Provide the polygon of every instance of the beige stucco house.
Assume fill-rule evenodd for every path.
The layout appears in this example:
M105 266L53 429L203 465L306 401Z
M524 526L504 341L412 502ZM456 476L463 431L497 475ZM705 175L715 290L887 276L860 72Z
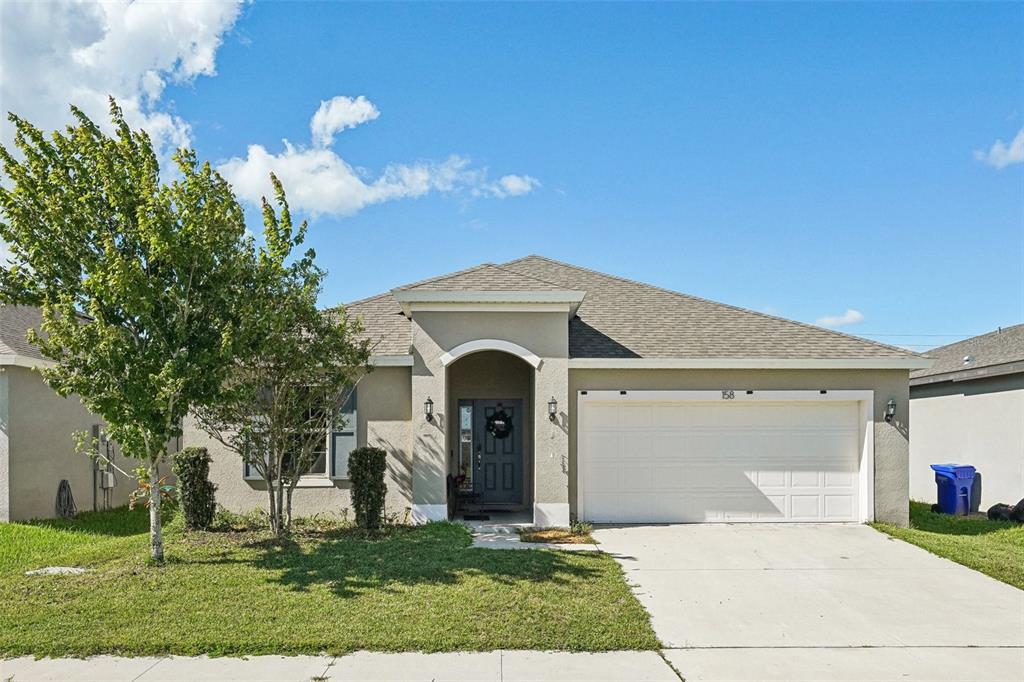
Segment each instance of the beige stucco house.
M930 364L915 353L811 326L701 299L536 256L499 264L486 264L402 287L345 306L350 314L361 316L375 346L374 371L359 382L354 396L343 409L348 424L325 435L323 456L297 490L294 503L299 514L338 513L349 505L346 458L355 445L374 444L388 451L388 511L408 510L417 522L448 517L451 505L474 511L519 510L540 526L566 526L572 517L595 522L852 522L878 520L906 524L908 513L908 379L910 370ZM265 505L266 493L235 456L216 445L190 422L185 425L185 444L210 447L219 502L240 512Z
M84 511L109 508L126 504L135 483L112 467L100 465L76 451L73 433L79 431L100 436L102 420L84 408L76 397L62 398L49 388L36 370L48 362L26 338L28 328L38 329L41 320L38 308L23 306L0 306L0 522L55 517L58 487L61 480L68 480L77 510ZM119 459L115 445L103 442L104 452L129 470Z
M996 503L1015 503L1024 497L1024 323L934 349L927 354L935 361L932 367L912 372L910 384L911 412L914 425L910 443L910 484L912 499L935 502L934 473L929 464L950 462L974 465L981 476L980 497L971 503L983 510Z

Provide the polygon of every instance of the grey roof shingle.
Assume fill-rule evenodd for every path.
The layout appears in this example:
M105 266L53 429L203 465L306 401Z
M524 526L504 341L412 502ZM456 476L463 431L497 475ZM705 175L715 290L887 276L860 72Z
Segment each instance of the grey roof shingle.
M18 355L35 359L44 359L38 348L27 340L26 335L30 328L39 329L41 324L41 312L39 308L31 306L3 305L0 309L0 355Z
M1024 324L1020 324L929 350L926 355L935 361L930 368L913 371L910 378L914 379L1011 363L1024 361ZM966 356L972 356L975 360L965 365L963 361Z
M576 317L569 322L569 352L571 358L769 358L781 359L912 358L921 356L903 349L785 319L710 301L533 255L498 265L486 264L395 289L474 290L550 290L561 289L587 292ZM411 352L411 327L390 292L345 305L350 315L362 315L366 335L377 343L376 354L402 354Z
M403 314L401 308L389 292L348 304L343 306L350 317L362 319L363 329L360 338L369 339L373 345L373 353L379 355L398 355L411 353L412 340L411 323Z
M503 264L501 267L588 292L575 319L571 321L569 338L570 358L768 358L791 359L870 358L897 358L916 357L915 353L833 331L691 296L533 255Z
M489 263L485 263L471 268L446 275L399 287L394 291L421 290L448 291L551 291L564 289L564 287L525 274L517 273Z

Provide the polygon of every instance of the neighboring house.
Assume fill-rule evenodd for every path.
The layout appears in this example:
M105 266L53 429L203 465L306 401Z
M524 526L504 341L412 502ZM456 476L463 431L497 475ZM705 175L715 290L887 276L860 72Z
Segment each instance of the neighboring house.
M0 522L55 517L58 487L62 479L68 480L77 510L85 511L126 504L135 482L112 469L98 465L86 456L77 452L73 434L79 431L99 435L102 420L85 409L76 397L62 398L49 388L36 370L48 362L26 338L29 328L39 329L41 318L39 309L25 306L0 306ZM104 444L104 451L109 453L123 470L131 470L118 457L112 445Z
M396 513L408 508L416 521L446 518L452 485L465 509L526 511L538 526L566 526L572 517L597 522L883 521L908 523L908 371L931 364L915 353L796 322L697 298L531 255L501 265L487 264L405 286L345 306L350 314L361 316L375 347L375 370L359 382L354 398L343 408L348 426L325 435L323 456L295 493L297 514L336 513L349 506L346 457L355 445L378 445L388 452L388 509ZM267 504L262 484L248 476L239 458L214 443L188 421L185 444L209 446L213 455L211 470L219 502L238 512ZM457 484L449 483L448 476L466 476Z
M975 465L982 478L980 499L975 502L983 510L998 502L1013 504L1024 497L1024 323L934 349L927 354L935 360L932 367L911 372L910 391L913 429L910 445L910 483L912 499L934 502L936 498L934 476L929 464L951 462Z

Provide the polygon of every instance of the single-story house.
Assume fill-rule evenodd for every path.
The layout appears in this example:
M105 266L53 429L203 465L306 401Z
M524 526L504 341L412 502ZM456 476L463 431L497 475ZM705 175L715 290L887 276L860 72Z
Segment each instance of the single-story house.
M910 487L912 499L935 502L936 489L930 464L952 462L974 465L981 475L980 498L971 503L983 510L999 502L1013 504L1024 497L1024 323L937 348L927 353L935 361L931 368L912 371L910 382L910 409L914 427L910 443Z
M62 398L49 388L36 370L49 363L25 337L29 329L39 329L41 314L38 308L23 306L0 306L0 522L56 517L58 490L61 480L67 480L78 511L103 509L126 504L135 482L112 467L101 464L76 451L74 432L84 432L101 437L102 419L91 413L74 397ZM122 461L115 445L103 441L103 452L127 472L132 468Z
M538 526L566 526L572 518L596 522L858 522L874 520L908 523L908 372L930 365L927 359L908 351L797 322L710 301L537 256L530 256L501 264L485 264L408 285L345 306L350 315L359 315L375 345L375 370L362 379L343 411L348 424L325 435L323 455L295 493L297 514L338 513L349 505L346 456L356 445L373 444L388 451L388 509L393 513L408 509L416 522L446 518L452 496L468 509L525 511ZM190 420L185 426L185 444L209 447L219 503L239 512L266 505L266 493L235 456L212 441Z

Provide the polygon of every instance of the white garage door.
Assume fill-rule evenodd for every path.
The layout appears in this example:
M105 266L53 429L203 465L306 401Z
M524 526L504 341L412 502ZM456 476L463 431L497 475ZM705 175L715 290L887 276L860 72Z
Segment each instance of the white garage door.
M721 392L631 392L589 391L580 393L578 498L580 517L593 522L746 522L769 521L808 522L859 521L860 403L816 396L817 390L801 400L772 400L769 392L723 399ZM797 391L777 394L793 397Z

